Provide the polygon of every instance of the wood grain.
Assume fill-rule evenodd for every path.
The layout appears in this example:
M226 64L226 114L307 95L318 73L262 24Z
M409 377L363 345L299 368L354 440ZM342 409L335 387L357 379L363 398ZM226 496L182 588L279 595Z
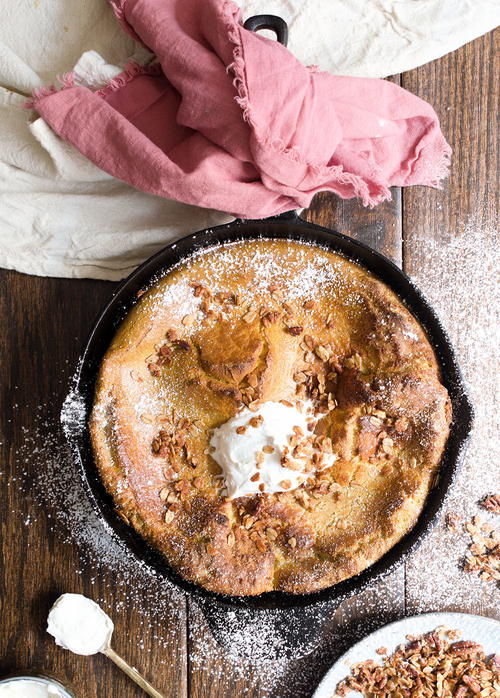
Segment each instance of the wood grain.
M442 191L420 187L405 189L403 199L404 268L430 296L432 302L439 304L443 320L461 360L461 365L474 390L473 397L492 407L486 410L476 403L477 435L473 436L458 484L448 503L449 508L463 506L458 493L466 491L468 499L472 499L470 481L477 481L477 468L496 469L498 481L498 412L494 405L498 398L498 387L486 363L495 359L483 354L485 349L479 341L471 347L470 340L478 332L477 317L480 311L487 333L494 333L494 307L488 312L488 303L494 305L496 299L486 296L492 284L480 276L498 273L494 261L485 254L477 277L476 300L453 289L453 284L468 283L462 278L481 257L481 248L492 250L498 243L499 221L499 118L500 30L497 30L432 63L406 74L403 78L403 86L434 105L453 150L451 171ZM422 588L420 576L426 560L440 554L444 546L451 544L441 524L408 563L406 598L408 612L418 612L422 606L424 592L438 609L474 613L500 618L498 592L493 583L483 582L479 591L462 582L459 561L465 550L465 542L457 546L456 565L442 571L454 591L447 598ZM447 267L441 288L427 280L436 277L436 265L442 263ZM484 450L481 434L489 434L493 437ZM451 257L439 253L440 246L454 251ZM478 505L471 501L470 514L479 512ZM479 297L481 306L473 307ZM466 239L472 237L472 246Z
M57 512L41 508L28 486L34 479L34 468L44 467L39 458L26 452L25 446L34 436L34 443L41 447L44 439L53 439L54 428L44 426L57 423L62 402L67 392L69 380L84 342L98 312L111 293L113 283L39 278L2 270L0 274L0 316L3 322L0 337L0 419L2 507L0 513L2 552L0 567L0 675L24 670L52 673L70 686L79 698L141 696L145 694L103 656L79 657L57 647L45 631L48 609L60 593L70 591L105 600L105 609L115 621L114 648L168 696L183 698L187 695L185 614L156 613L154 608L142 610L128 586L134 579L123 580L111 571L87 569L80 575L81 564L76 546L63 542L61 530L54 518Z
M262 668L236 666L215 644L201 612L192 602L176 601L177 609L162 605L155 609L149 599L141 605L131 590L141 579L119 577L112 570L82 568L76 545L63 541L54 510L40 508L28 485L40 461L25 452L26 432L44 442L44 422L56 423L70 377L93 318L113 290L113 283L37 278L6 271L0 271L0 376L1 506L0 613L0 674L25 670L51 672L70 685L79 698L125 698L143 695L102 656L81 658L57 648L45 632L46 614L52 602L62 591L78 591L100 599L117 624L113 647L167 696L206 698L261 698L269 694L262 680ZM494 39L492 33L443 58L402 76L401 83L435 105L455 152L451 178L443 193L421 188L393 192L393 201L368 211L354 201L344 202L329 194L318 195L306 215L308 219L360 239L385 254L416 276L425 274L430 263L421 239L427 238L439 243L444 231L456 230L470 215L486 230L496 230L497 178L497 100ZM318 649L289 667L270 693L277 698L310 696L322 673L337 656L371 627L377 627L416 608L417 576L423 561L417 566L410 562L405 573L403 568L362 594L327 612L330 620ZM480 595L463 599L459 610L495 613Z

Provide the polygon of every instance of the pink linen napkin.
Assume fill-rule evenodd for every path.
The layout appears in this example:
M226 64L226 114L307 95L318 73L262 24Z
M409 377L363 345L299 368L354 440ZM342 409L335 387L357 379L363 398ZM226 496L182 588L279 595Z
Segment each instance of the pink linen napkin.
M429 104L396 85L383 80L335 76L300 64L284 46L242 28L239 8L229 0L109 0L124 30L148 47L158 59L151 67L128 64L125 71L98 92L76 84L72 73L65 76L60 91L53 87L36 91L30 104L61 138L69 142L103 170L141 190L170 199L229 212L244 218L259 218L308 205L316 192L329 189L343 198L360 197L365 205L374 205L390 197L389 187L419 184L437 186L446 173L451 150L441 132L437 116Z

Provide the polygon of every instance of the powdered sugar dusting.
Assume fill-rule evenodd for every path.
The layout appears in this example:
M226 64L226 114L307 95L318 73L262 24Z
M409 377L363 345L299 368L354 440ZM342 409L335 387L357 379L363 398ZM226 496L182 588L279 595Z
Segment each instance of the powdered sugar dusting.
M235 241L201 249L191 255L187 261L181 261L167 270L169 274L183 268L189 270L195 267L197 274L203 275L210 280L210 290L213 295L226 291L229 285L241 304L255 303L261 296L268 298L268 288L271 282L279 287L288 302L306 298L314 298L319 288L325 293L342 290L345 294L344 301L346 305L355 306L364 302L363 295L359 294L342 272L342 262L333 260L331 256L322 255L310 256L311 244L295 239L289 247L281 247L278 256L275 249L262 247L263 239L259 239L261 247L256 247L248 240ZM151 288L161 280L164 274L160 272L153 276L149 285L151 289L147 297L148 311L159 318L167 307L172 321L180 321L190 317L190 324L184 328L183 334L187 337L199 328L204 316L200 309L203 299L194 297L188 281L184 278L177 279L167 285L160 284L158 288ZM290 260L301 269L300 274L290 274ZM223 320L229 317L223 307L218 309ZM252 279L249 285L247 273L252 269ZM267 241L274 244L278 241Z
M457 512L463 522L478 512L478 502L485 494L497 491L500 487L499 397L500 333L500 298L498 275L500 258L496 231L484 229L472 217L457 231L443 236L438 240L429 239L423 234L414 244L418 253L419 271L414 277L433 305L448 331L458 355L460 366L466 378L475 412L475 426L465 462L456 485L450 493L445 511ZM498 615L498 588L495 583L482 581L476 576L466 574L460 569L469 537L463 533L453 534L440 525L407 564L407 589L411 611L454 609L464 611L477 609L477 600L482 599L485 615Z
M184 623L184 594L153 570L133 557L113 531L96 513L86 493L70 445L86 426L86 412L83 398L75 388L73 379L71 388L63 403L59 425L45 418L46 407L41 405L38 414L38 428L25 430L23 443L16 454L20 477L8 484L21 489L34 500L36 505L45 511L51 529L56 533L59 545L75 544L79 554L79 564L74 570L75 575L90 574L90 582L95 585L94 600L106 607L106 598L99 598L97 580L113 571L113 585L127 589L125 602L115 603L115 612L126 608L130 603L138 611L144 625L157 626L162 615L167 615L180 623ZM169 643L168 631L164 636L158 636L157 641L166 648ZM25 521L26 526L30 524L29 516Z

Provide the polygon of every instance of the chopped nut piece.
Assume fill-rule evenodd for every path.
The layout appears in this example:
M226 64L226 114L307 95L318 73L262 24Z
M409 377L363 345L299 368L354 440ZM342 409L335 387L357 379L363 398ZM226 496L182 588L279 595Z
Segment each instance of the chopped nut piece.
M238 426L235 431L236 431L237 434L241 434L240 435L245 433L247 429L246 426L242 425L243 426Z
M292 484L290 480L284 480L279 483L281 487L285 490L287 490L291 488Z
M202 312L208 317L214 317L215 313L214 312L210 307L207 301L205 301L205 300L201 302L199 307Z
M290 335L295 336L299 336L303 331L303 327L299 326L290 326L292 327L287 327L286 330Z
M405 417L401 417L395 420L394 426L397 432L401 434L407 431L409 424L409 419Z
M252 309L248 310L243 316L243 320L247 323L250 324L256 319L257 315L257 314L256 310L252 308Z
M267 445L262 448L262 451L267 454L271 454L274 453L274 447L270 445Z
M454 533L458 532L460 520L459 516L455 513L450 512L446 514L445 521L446 528L450 531Z
M247 530L251 528L254 523L255 519L253 517L249 516L245 516L244 519L244 528L248 529Z
M248 383L252 388L256 388L258 384L258 379L257 375L253 374L249 374L247 378Z
M471 676L467 674L462 675L462 680L472 691L472 692L476 694L481 692L481 686L478 680Z
M262 424L264 420L263 419L262 415L257 415L259 416L253 417L249 420L249 424L251 427L256 428Z
M173 343L177 348L183 351L187 351L191 348L190 347L189 343L183 340L175 340Z
M382 448L385 453L390 454L391 454L393 450L394 442L390 437L387 437L382 440Z
M151 374L152 375L156 377L160 375L160 369L157 363L149 362L147 366L148 369Z
M265 552L267 549L267 547L264 541L260 538L255 541L256 546L260 552Z
M493 494L485 497L481 503L482 507L489 511L493 513L500 514L500 494Z
M324 346L320 345L319 345L315 347L315 352L318 357L319 358L323 361L328 361L330 357L330 352Z
M189 314L183 317L181 322L184 326L188 328L192 326L196 320L196 316L193 312L193 314Z
M257 471L255 474L250 477L250 481L255 482L259 480L260 479L260 475Z
M172 352L169 346L165 345L163 345L159 348L158 352L161 363L168 363L170 360L172 356Z
M280 313L277 311L270 311L263 315L262 320L263 323L265 327L268 327L274 324L278 321L280 317Z
M283 399L279 401L280 403L281 404L287 407L293 407L293 403L287 400Z
M175 515L174 511L170 510L172 509L167 509L164 516L164 522L168 524L169 523L174 519Z
M292 537L288 539L288 544L291 548L295 548L297 544L297 542L296 538Z
M160 490L159 495L160 499L163 501L167 500L167 498L169 495L170 490L166 487L165 487Z

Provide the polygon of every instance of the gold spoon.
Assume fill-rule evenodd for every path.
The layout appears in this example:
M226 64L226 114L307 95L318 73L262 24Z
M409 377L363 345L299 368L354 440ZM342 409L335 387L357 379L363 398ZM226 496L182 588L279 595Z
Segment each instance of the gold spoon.
M156 690L135 668L131 666L110 647L114 625L110 617L92 600L80 594L65 593L56 600L49 613L47 630L54 638L58 645L77 654L88 656L101 652L117 665L120 669L150 696L154 698L167 698Z
M130 665L111 648L109 644L100 650L100 651L112 661L131 679L141 688L143 689L145 693L154 698L166 698L163 694L156 690L135 668Z

